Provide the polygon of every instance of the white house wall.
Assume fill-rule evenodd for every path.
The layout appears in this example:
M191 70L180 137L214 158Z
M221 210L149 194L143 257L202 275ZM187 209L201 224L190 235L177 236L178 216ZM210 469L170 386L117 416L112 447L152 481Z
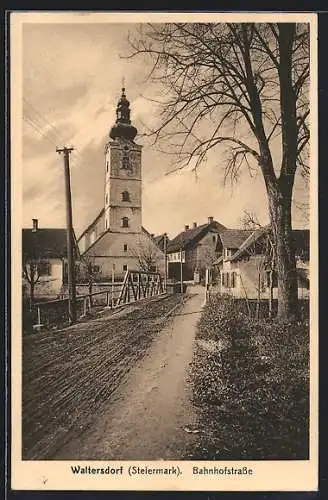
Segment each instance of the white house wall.
M221 272L235 272L235 287L231 288L223 287L221 282L220 289L221 293L228 293L237 298L258 299L258 290L259 276L260 268L264 282L265 280L263 265L263 256L258 256L251 256L248 261L237 261L239 262L224 261L221 265ZM306 299L309 298L309 289L298 287L298 297ZM260 298L265 299L269 299L269 288L265 286L260 292ZM308 269L308 263L300 261L297 261L297 267L305 269ZM276 287L273 290L273 298L276 299L278 295L278 291Z
M142 233L138 234L126 231L126 233L116 233L108 232L86 252L86 255L93 258L95 265L99 265L103 276L111 276L113 264L115 268L115 273L120 274L125 273L124 266L131 270L135 270L139 269L138 260L136 256L140 250L140 245L151 246L154 252L158 253L158 262L160 272L164 273L164 254L147 234ZM127 245L127 251L124 251L124 245Z
M52 299L57 298L60 294L63 282L63 263L61 259L49 259L48 261L50 264L50 275L40 276L39 281L36 283L34 293L35 299L41 298L45 298ZM30 285L24 278L23 283L23 288L25 296L29 296L30 290Z

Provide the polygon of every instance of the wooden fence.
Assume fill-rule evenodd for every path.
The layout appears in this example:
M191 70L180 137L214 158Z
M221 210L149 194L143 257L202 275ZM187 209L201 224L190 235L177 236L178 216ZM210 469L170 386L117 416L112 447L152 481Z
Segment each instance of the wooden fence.
M81 295L77 295L76 301L78 317L83 318L93 309L100 307L107 309L112 309L160 295L165 294L163 282L160 273L155 273L135 271L127 271L124 278L123 282L113 282L108 285L108 289ZM33 329L38 330L45 326L59 326L58 323L65 323L66 316L68 317L68 297L65 298L35 303L33 306Z

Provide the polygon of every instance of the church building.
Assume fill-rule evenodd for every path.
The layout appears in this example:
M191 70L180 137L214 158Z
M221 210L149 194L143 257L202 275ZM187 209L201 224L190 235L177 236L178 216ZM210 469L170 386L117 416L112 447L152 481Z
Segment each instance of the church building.
M116 111L117 119L110 131L109 138L105 148L105 158L104 167L105 171L104 202L103 208L93 221L85 230L78 239L79 248L82 256L91 259L103 277L110 276L113 270L116 276L121 276L128 270L139 270L146 267L164 272L164 255L162 249L156 244L156 239L143 228L142 223L142 146L134 142L138 130L131 124L130 113L130 105L123 87L121 97L118 103Z

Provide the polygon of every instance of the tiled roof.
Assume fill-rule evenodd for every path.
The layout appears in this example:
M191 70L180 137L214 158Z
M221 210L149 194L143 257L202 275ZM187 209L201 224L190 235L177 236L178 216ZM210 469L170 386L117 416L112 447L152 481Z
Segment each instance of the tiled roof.
M223 225L215 221L208 224L204 224L180 233L168 243L168 247L167 249L169 253L175 252L181 249L185 249L190 247L196 244L208 231L212 230L219 233L227 229Z
M66 229L55 229L41 228L34 231L31 229L22 229L22 244L23 256L27 259L50 258L62 258L67 256L67 234ZM78 256L78 252L75 235L74 236L76 256Z
M269 230L269 226L264 226L250 232L249 236L243 241L236 253L232 256L230 260L233 261L243 254L246 250L250 248L252 244L256 241L264 234Z
M309 250L309 230L293 230L292 235L296 252L296 254L308 254ZM267 226L254 230L252 233L241 245L237 252L232 256L231 261L235 261L237 259L256 241L263 235L270 230L270 226Z
M223 247L229 249L239 249L239 248L242 244L253 232L253 230L230 229L227 229L221 233L220 234L220 238L222 242Z

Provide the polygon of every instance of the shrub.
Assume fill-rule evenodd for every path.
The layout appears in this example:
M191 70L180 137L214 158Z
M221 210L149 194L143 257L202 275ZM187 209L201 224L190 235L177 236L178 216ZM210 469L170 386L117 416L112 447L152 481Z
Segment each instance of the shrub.
M234 344L243 339L247 338L249 331L248 325L249 319L245 314L237 310L236 309L234 300L229 298L222 298L214 295L206 305L198 325L198 338L206 340L213 340L217 341L222 340Z
M239 307L237 300L213 297L205 307L198 325L197 338L205 340L227 340L225 348L205 354L204 350L196 349L193 362L194 395L196 403L201 406L206 428L211 429L202 445L210 453L205 458L211 458L211 453L217 457L217 449L221 458L276 459L304 459L308 458L309 442L309 324L305 313L301 322L280 323L263 319L256 321L249 318Z

